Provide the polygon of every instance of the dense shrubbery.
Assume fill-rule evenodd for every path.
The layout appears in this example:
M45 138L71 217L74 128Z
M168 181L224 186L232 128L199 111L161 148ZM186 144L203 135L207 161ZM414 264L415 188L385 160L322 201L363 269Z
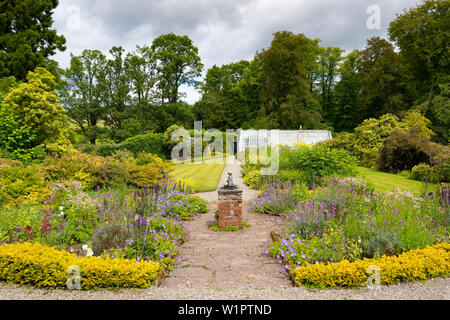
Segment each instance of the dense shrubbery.
M272 184L263 188L251 205L254 211L274 214L283 216L287 223L286 228L279 241L274 242L265 252L280 262L285 270L292 270L299 267L322 263L326 265L344 260L359 261L364 258L378 258L384 255L396 255L414 249L420 249L438 242L448 241L450 228L448 217L448 193L440 191L419 197L406 193L393 193L382 195L375 195L364 180L354 178L326 179L320 187L309 190L303 185Z
M434 277L448 277L450 274L450 245L446 242L421 249L413 250L403 253L398 256L383 256L378 259L365 259L352 262L345 260L338 263L334 263L328 264L320 263L297 268L292 271L292 276L299 285L322 288L329 287L354 287L367 285L368 279L372 274L368 267L374 265L379 268L381 284L385 285L399 282L419 280L425 280Z
M26 241L34 242L64 250L73 251L82 256L88 253L80 248L83 243L92 248L92 254L112 262L108 262L110 266L120 264L114 260L131 259L138 262L142 260L160 265L155 272L171 269L173 264L179 261L178 254L180 245L186 240L187 228L183 220L190 220L194 215L208 212L206 201L194 195L189 195L189 190L182 183L172 180L164 180L140 189L131 189L125 185L120 189L99 189L95 192L85 192L80 181L66 181L51 183L49 197L39 205L18 206L3 208L0 217L1 228L0 233L0 242L10 244ZM116 286L140 286L117 274ZM37 284L35 276L28 270L30 277L25 280L30 284ZM4 273L2 279L17 281L17 276ZM114 286L107 278L97 280L109 287ZM54 284L57 279L49 279L47 285ZM44 267L39 261L35 268ZM49 259L48 263L59 263Z
M411 170L416 165L420 163L429 163L431 158L430 151L428 147L428 141L406 130L394 130L383 142L383 144L379 151L378 162L378 169L383 171L392 172L397 172L403 170Z
M89 279L85 288L107 286L105 287L147 286L153 281L154 277L145 281L137 276L136 281L121 274L115 275L121 279L110 277L101 278L106 266L127 265L127 262L114 262L114 257L120 260L131 259L136 261L145 260L152 265L158 265L154 272L163 272L171 267L176 261L180 246L186 238L186 226L183 220L191 220L196 214L208 212L206 201L190 193L192 189L180 181L167 179L169 165L156 155L144 152L138 153L136 159L130 151L118 150L110 157L86 154L76 150L72 150L60 156L48 156L42 164L26 165L14 160L0 159L0 207L0 244L12 244L25 241L34 242L83 255L88 253L80 249L82 245L92 247L92 253L109 261L106 265L98 268L99 279ZM61 286L57 279L50 279L46 282L40 282L29 268L45 268L39 260L36 265L31 264L23 269L30 274L23 282L40 286ZM6 271L0 278L10 281L18 281L22 273L8 275ZM59 276L59 271L51 271L48 276ZM96 270L83 263L86 270ZM139 274L146 273L144 266ZM38 253L41 247L34 245ZM58 264L51 260L47 263Z
M37 200L45 198L49 194L48 183L44 180L44 175L40 169L34 166L27 166L20 163L1 161L4 165L0 165L0 207L25 203L36 203Z
M68 273L69 266L77 266L80 271L80 288L84 290L100 288L122 288L137 287L141 288L150 286L157 279L160 266L158 262L144 261L138 262L122 258L112 259L102 259L98 257L80 257L75 254L53 248L36 243L19 243L15 244L0 245L0 280L25 285L32 285L37 287L58 288L67 288L68 278L72 275Z
M286 149L280 153L279 168L281 170L288 169L302 171L305 176L305 182L311 185L314 183L319 183L324 176L350 176L354 175L354 160L344 151L331 149L319 144L310 148L306 147L301 147L293 149Z
M354 175L355 161L346 151L328 148L326 145L319 144L314 146L304 145L298 145L292 148L284 147L280 148L279 161L279 171L273 175L263 176L262 177L259 170L264 167L265 160L260 158L260 156L244 164L242 172L244 177L244 182L253 188L257 188L265 184L274 181L289 182L295 182L297 181L305 183L311 186L321 183L323 177L328 176L332 176L341 177ZM248 160L248 149L246 151Z
M74 150L71 152L61 156L48 157L43 164L44 170L48 179L54 181L66 179L69 177L74 180L81 181L85 190L91 190L97 187L105 186L110 186L114 184L128 184L140 187L151 184L164 177L169 167L163 160L151 154L140 154L139 163L143 165L138 165L134 159L130 158L126 161L120 154L116 153L111 157L105 157L87 154Z
M163 158L167 158L170 154L164 142L164 134L156 133L146 133L148 134L138 135L134 136L127 139L123 142L118 144L110 144L88 145L78 147L83 151L89 153L96 153L104 157L111 156L116 152L122 150L126 150L131 152L135 156L142 152L152 153L153 154Z
M414 166L411 171L410 176L412 179L420 181L429 182L436 182L436 176L433 168L429 165L425 163L421 163L419 164Z

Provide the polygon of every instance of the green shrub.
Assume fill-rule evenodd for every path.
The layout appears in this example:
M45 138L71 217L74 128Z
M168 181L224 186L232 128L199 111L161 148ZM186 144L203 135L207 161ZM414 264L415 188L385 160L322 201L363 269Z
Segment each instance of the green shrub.
M154 154L161 157L166 158L169 154L168 150L164 147L164 134L154 133L146 133L148 134L138 135L127 139L120 145L119 149L125 149L132 152L135 156L139 153L144 151L150 153Z
M248 172L243 179L244 184L245 184L251 188L256 189L260 187L262 183L263 179L261 175L259 170L253 170L249 172Z
M45 198L49 193L48 185L44 178L44 176L39 168L35 165L27 165L19 164L17 165L7 165L0 169L0 206L28 203L36 203L40 200Z
M367 167L374 167L377 163L377 158L384 139L390 135L395 129L402 128L406 128L406 124L402 123L395 115L389 114L384 114L378 119L371 118L363 121L354 131L354 145L352 154L355 155L362 164Z
M36 243L25 242L18 244L8 244L0 246L0 280L25 285L32 285L37 287L60 288L67 288L68 279L72 275L68 273L69 266L77 266L80 271L81 289L85 290L97 288L130 288L137 287L141 288L150 286L157 278L160 270L160 264L156 262L137 261L120 258L113 259L96 257L78 257L74 254Z
M305 172L300 170L290 169L283 169L285 170L280 170L274 175L270 178L278 179L282 182L288 182L286 181L297 182L301 182L306 180L307 178Z
M415 180L427 182L435 182L436 178L434 170L430 165L424 163L420 163L412 168L410 176L410 178Z
M140 152L136 157L136 164L140 166L150 164L163 165L163 159L151 153L145 152Z
M338 149L345 150L351 153L353 152L354 145L355 141L355 135L351 133L347 132L340 132L334 137L330 140L323 142L322 143L327 145L329 148L334 149Z
M398 129L393 131L384 141L379 153L378 160L378 169L387 172L397 172L403 170L411 170L416 165L420 163L430 163L431 151L427 140L412 133L410 131Z
M287 149L280 152L279 169L283 170L288 169L300 171L304 173L303 180L307 184L320 183L323 177L328 176L355 176L355 161L346 151L335 149L330 149L325 145L319 144L309 148L303 148Z

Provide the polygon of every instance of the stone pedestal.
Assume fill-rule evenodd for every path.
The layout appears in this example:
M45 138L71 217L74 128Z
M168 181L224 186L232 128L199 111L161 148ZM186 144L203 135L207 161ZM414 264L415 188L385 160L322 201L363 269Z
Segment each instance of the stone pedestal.
M232 189L220 188L218 191L218 227L223 228L230 226L241 226L242 220L242 190L238 189Z

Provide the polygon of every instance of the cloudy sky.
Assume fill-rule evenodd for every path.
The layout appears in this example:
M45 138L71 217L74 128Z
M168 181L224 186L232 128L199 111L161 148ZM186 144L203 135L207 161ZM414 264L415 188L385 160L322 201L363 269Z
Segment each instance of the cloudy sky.
M67 48L65 52L58 52L54 57L62 67L68 67L71 52L77 56L85 49L98 49L106 53L113 46L121 46L130 52L138 45L151 45L154 38L162 34L173 32L180 35L188 35L199 49L199 53L206 70L215 64L220 65L245 59L252 59L257 50L269 47L274 32L284 30L301 33L311 38L320 38L322 46L338 46L348 51L363 48L367 39L373 36L385 37L389 22L405 9L413 7L422 2L417 0L235 0L60 0L60 4L54 13L54 27L67 38ZM191 88L182 88L187 94L186 101L192 103L199 99L199 94ZM376 20L378 8L380 20Z

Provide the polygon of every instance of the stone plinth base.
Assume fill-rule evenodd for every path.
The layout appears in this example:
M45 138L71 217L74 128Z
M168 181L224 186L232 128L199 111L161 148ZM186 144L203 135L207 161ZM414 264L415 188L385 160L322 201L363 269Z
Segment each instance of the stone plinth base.
M218 227L223 228L230 226L241 226L242 220L242 190L236 189L230 189L220 188L218 191Z

